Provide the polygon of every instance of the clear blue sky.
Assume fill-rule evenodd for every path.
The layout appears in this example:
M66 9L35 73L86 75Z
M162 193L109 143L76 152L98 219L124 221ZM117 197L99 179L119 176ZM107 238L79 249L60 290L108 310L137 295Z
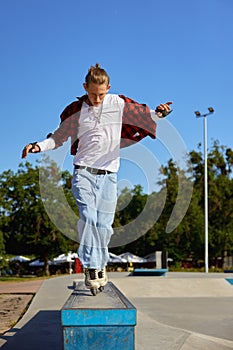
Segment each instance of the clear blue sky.
M168 119L189 151L196 149L199 142L203 143L203 120L195 118L194 111L198 109L204 113L209 106L213 106L216 112L208 118L208 144L210 148L213 140L219 140L220 144L233 148L233 113L232 109L233 87L233 0L143 0L119 0L115 1L75 0L0 0L0 45L1 49L0 62L0 95L1 133L0 142L1 152L0 173L9 169L17 172L23 146L28 142L41 140L58 126L60 113L66 105L84 93L82 84L89 66L99 62L108 72L111 78L111 93L122 93L140 102L146 103L152 108L162 102L173 101L173 111ZM159 139L155 141L148 139L142 142L142 146L154 155L160 164L164 164L171 156L172 150L167 150L160 139L158 126ZM120 177L130 184L140 183L144 187L144 177L136 171L129 160L122 162ZM72 158L69 156L63 167L71 171ZM41 157L29 155L28 160L34 164L34 160Z

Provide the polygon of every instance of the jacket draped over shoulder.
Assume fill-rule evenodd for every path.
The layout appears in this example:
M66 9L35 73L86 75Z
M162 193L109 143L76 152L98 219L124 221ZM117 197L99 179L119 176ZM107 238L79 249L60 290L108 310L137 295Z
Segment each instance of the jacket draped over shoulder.
M147 136L149 136L154 139L156 138L156 123L152 120L149 107L145 104L141 104L123 95L118 96L124 100L124 107L122 119L121 144L121 148L129 146L141 140ZM79 125L79 117L83 102L87 100L87 95L84 95L68 105L63 111L60 116L61 121L59 127L51 134L48 136L53 138L55 142L56 148L62 145L70 136L71 140L71 154L75 156L78 146L77 132Z

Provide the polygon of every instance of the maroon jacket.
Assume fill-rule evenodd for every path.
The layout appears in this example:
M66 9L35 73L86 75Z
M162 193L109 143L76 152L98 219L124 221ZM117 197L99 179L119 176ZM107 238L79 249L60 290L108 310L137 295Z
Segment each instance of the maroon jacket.
M140 104L132 99L128 98L123 95L119 95L125 102L123 113L122 121L121 142L121 148L126 147L134 143L139 141L147 136L149 136L155 140L156 134L156 124L151 118L150 109L144 104ZM78 100L73 102L66 107L62 113L60 117L61 121L60 125L54 133L48 136L53 138L55 142L56 148L60 146L71 136L71 154L75 155L77 151L78 145L77 132L79 124L79 117L82 105L83 102L87 100L87 95L83 95L82 97L78 98Z

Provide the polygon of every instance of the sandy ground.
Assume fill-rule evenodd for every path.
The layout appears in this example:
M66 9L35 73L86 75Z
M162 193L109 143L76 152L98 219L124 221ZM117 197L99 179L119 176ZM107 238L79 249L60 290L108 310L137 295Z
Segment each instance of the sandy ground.
M33 297L33 294L0 294L0 335L2 335L7 331L13 327L18 321L20 319L27 309L27 308Z
M0 335L2 335L14 326L26 311L31 302L33 297L43 282L43 278L42 280L37 280L22 282L0 282Z

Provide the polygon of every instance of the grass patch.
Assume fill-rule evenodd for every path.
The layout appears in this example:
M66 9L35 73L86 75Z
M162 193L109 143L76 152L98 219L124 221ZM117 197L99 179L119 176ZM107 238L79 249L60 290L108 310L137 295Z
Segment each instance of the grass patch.
M14 277L8 276L4 276L6 277L1 276L0 278L0 282L20 282L36 280L42 280L47 279L52 277L50 276L39 277L35 276L30 276L26 277L28 276L19 277L13 276Z

